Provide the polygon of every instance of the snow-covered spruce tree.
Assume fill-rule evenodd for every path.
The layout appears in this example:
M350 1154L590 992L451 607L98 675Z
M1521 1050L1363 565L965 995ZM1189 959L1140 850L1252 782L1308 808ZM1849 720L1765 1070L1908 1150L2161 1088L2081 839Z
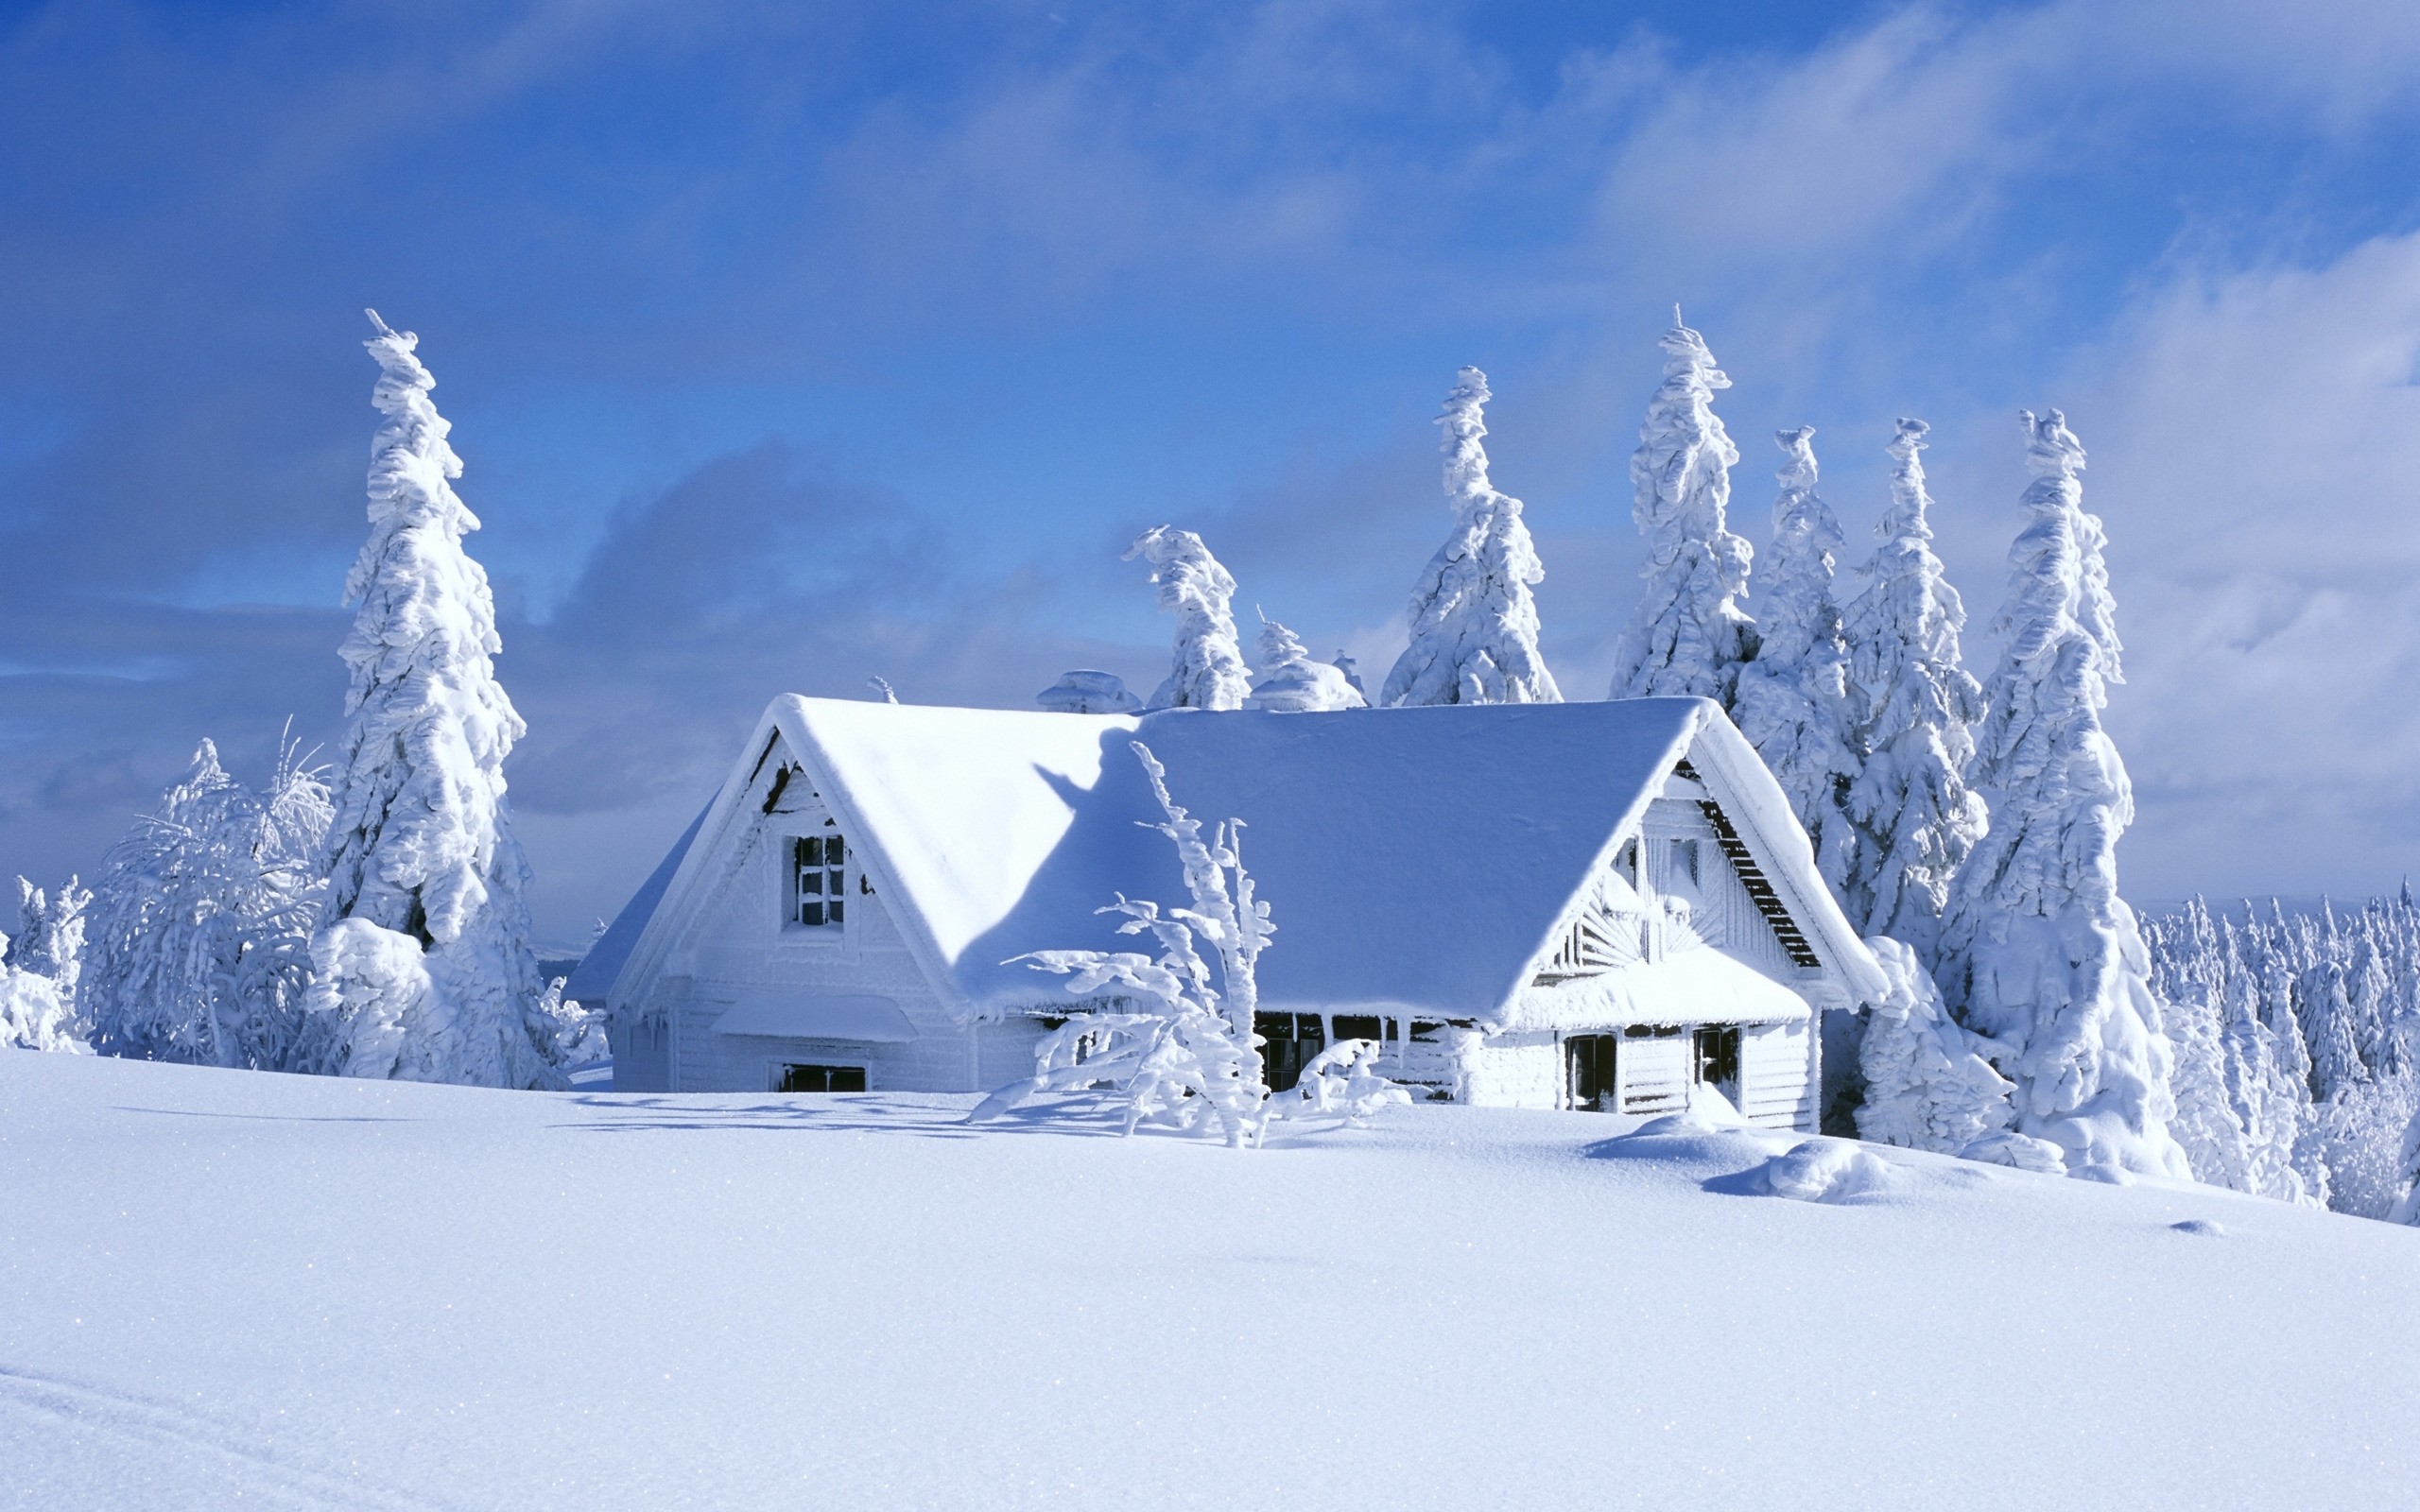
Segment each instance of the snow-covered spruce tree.
M1851 651L1850 683L1856 703L1853 740L1863 765L1848 794L1847 808L1864 836L1863 860L1841 901L1865 930L1907 942L1929 969L1936 969L1939 922L1954 875L1987 827L1985 805L1966 783L1975 727L1985 713L1981 687L1963 666L1959 635L1966 613L1934 552L1921 453L1928 427L1921 420L1900 419L1893 444L1893 505L1876 530L1882 542L1860 570L1867 585L1848 616L1843 634Z
M82 1016L78 995L87 928L86 913L94 895L73 876L53 894L20 877L20 930L0 956L9 965L54 982L63 1001Z
M1994 1060L2015 1084L2016 1130L2060 1145L2072 1171L2109 1166L2184 1178L2191 1173L2167 1125L2175 1112L2169 1083L2172 1059L2135 917L2118 893L2115 847L2134 814L2124 764L2100 723L2108 685L2121 675L2100 522L2081 507L2083 450L2055 409L2045 419L2022 415L2033 481L2022 498L2030 519L2011 550L2011 593L1996 623L2007 644L1987 687L1989 711L1979 731L1976 779L1990 806L1990 828L1956 878L1945 929L1941 985L1965 1024L2000 1042Z
M322 772L302 764L293 744L284 742L268 790L257 795L223 771L213 742L203 740L185 777L112 850L94 895L83 994L96 1046L112 1055L299 1073L324 1070L327 1028L303 1011L311 978L309 948L325 885L320 872L331 811Z
M1811 446L1811 426L1775 433L1784 455L1774 510L1774 544L1759 589L1757 658L1739 670L1734 703L1739 727L1777 780L1812 843L1820 871L1839 896L1860 875L1858 833L1844 811L1845 798L1860 770L1851 740L1847 650L1834 591L1834 554L1843 540L1838 522L1816 490L1817 464Z
M372 401L383 415L369 477L371 534L347 580L347 599L358 611L340 652L351 672L346 728L337 747L323 931L312 949L319 976L310 1002L343 1023L337 1069L353 1075L519 1088L560 1088L554 1021L544 1013L525 895L529 871L510 826L502 762L526 728L494 676L493 659L501 649L487 576L461 543L479 524L449 484L462 470L429 394L435 381L416 354L417 335L392 331L372 312L378 335L365 344L383 370Z
M1304 644L1285 625L1263 617L1257 649L1259 671L1244 707L1277 712L1328 712L1366 707L1366 698L1348 681L1339 666L1311 660Z
M58 982L30 969L6 963L9 937L0 935L0 1050L16 1049L72 1054L91 1054L86 1023L80 1020Z
M1538 650L1539 622L1532 591L1545 576L1516 499L1495 490L1489 478L1482 408L1492 396L1482 370L1464 366L1436 422L1443 432L1444 490L1456 513L1455 525L1417 579L1409 603L1410 642L1385 679L1379 702L1387 706L1452 704L1560 702L1563 698Z
M2406 1192L2388 1215L2392 1221L2408 1225L2420 1226L2420 1110L2416 1112L2404 1133L2401 1145L2402 1177Z
M2010 1084L1991 1068L1975 1038L1947 1016L1932 980L1910 945L1876 936L1867 941L1891 985L1885 1001L1873 1006L1859 1052L1866 1094L1856 1114L1858 1134L1868 1140L1954 1156L2008 1125Z
M1080 1000L1113 988L1139 1011L1080 1013L1041 1042L1035 1076L996 1092L971 1116L994 1117L1043 1093L1110 1088L1130 1133L1144 1122L1218 1134L1236 1147L1258 1143L1270 1113L1255 1026L1257 958L1276 931L1240 856L1241 821L1231 819L1203 838L1201 824L1171 799L1164 766L1143 742L1129 746L1143 766L1165 819L1157 828L1177 850L1192 906L1162 912L1154 902L1118 898L1098 912L1123 916L1119 935L1152 935L1162 949L1157 958L1138 953L1071 950L1035 952L1011 958L1069 978L1064 990ZM1197 942L1206 943L1219 961L1218 985Z
M1737 602L1746 588L1753 550L1747 541L1727 531L1728 471L1740 457L1712 407L1713 392L1730 386L1698 332L1685 326L1676 306L1673 326L1659 343L1666 356L1665 378L1651 402L1630 469L1634 489L1634 519L1650 544L1645 593L1617 645L1610 696L1698 696L1731 704L1739 666L1755 655L1756 627Z
M1344 679L1357 695L1360 695L1367 701L1367 690L1357 671L1357 660L1350 655L1343 648L1339 648L1330 660L1330 663L1339 669Z
M1125 560L1141 557L1150 565L1160 608L1179 617L1170 673L1146 704L1149 709L1193 708L1217 711L1239 709L1250 692L1250 681L1231 608L1236 583L1195 533L1161 525L1143 533L1125 553Z

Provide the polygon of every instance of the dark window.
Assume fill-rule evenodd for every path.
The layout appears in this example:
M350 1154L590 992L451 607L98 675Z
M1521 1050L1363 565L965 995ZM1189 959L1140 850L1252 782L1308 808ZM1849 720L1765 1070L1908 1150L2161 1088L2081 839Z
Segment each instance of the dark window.
M1740 1029L1737 1026L1701 1026L1695 1034L1696 1076L1700 1082L1722 1090L1736 1101L1740 1078Z
M1434 1042L1444 1027L1443 1023L1427 1021L1413 1021L1410 1029L1410 1038L1415 1042Z
M1574 1036L1565 1039L1571 1107L1583 1110L1617 1111L1618 1086L1616 1072L1618 1039L1610 1034Z
M860 1066L786 1064L780 1067L776 1091L786 1093L806 1092L860 1092L867 1090L867 1069Z
M818 927L843 924L846 854L842 836L835 833L822 835L801 837L793 841L790 921L796 924Z
M1326 1037L1321 1017L1313 1014L1261 1013L1254 1016L1254 1030L1265 1041L1262 1049L1265 1082L1273 1093L1290 1091L1298 1085L1304 1067L1325 1048Z
M1337 1040L1357 1039L1374 1040L1397 1039L1396 1021L1376 1016L1339 1015L1332 1020Z

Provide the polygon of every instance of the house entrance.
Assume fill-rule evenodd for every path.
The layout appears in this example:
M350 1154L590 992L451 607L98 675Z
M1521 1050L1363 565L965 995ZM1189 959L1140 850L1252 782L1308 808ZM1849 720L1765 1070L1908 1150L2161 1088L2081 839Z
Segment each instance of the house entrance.
M1701 1026L1695 1032L1694 1080L1721 1091L1736 1107L1739 1100L1740 1066L1740 1029L1737 1025L1719 1026Z
M1572 1036L1565 1040L1569 1106L1578 1110L1619 1112L1619 1091L1617 1075L1617 1037L1608 1034Z

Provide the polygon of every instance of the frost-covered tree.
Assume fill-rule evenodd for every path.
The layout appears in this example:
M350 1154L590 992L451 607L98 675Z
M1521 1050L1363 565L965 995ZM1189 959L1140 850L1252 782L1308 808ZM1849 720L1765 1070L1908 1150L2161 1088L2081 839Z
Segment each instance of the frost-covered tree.
M53 1053L90 1054L86 1025L78 1016L59 982L28 968L7 964L8 936L0 936L0 1049L22 1049Z
M1740 457L1711 405L1714 391L1730 386L1698 332L1685 326L1676 306L1673 326L1660 341L1666 358L1664 381L1652 398L1631 465L1634 521L1649 543L1645 593L1617 644L1610 696L1700 696L1730 704L1740 666L1755 654L1756 626L1737 603L1745 591L1753 552L1749 542L1727 530L1728 471Z
M1409 603L1410 640L1382 685L1382 705L1562 702L1562 696L1539 652L1539 621L1532 591L1545 576L1525 523L1520 501L1495 490L1489 477L1482 408L1492 396L1483 371L1464 366L1436 422L1443 432L1444 490L1456 513L1455 525L1417 579Z
M1036 703L1046 711L1069 713L1129 713L1140 711L1143 705L1115 674L1094 669L1075 669L1063 674L1059 681L1036 696Z
M1954 1156L2009 1125L2011 1085L1990 1066L1977 1039L1955 1022L1943 1006L1935 985L1910 946L1876 936L1867 940L1891 987L1882 1002L1873 1005L1859 1053L1866 1095L1856 1115L1859 1135L1868 1140Z
M109 1053L161 1060L293 1072L321 1072L328 1050L326 1028L303 1011L312 975L309 947L325 885L320 873L331 812L322 772L301 762L294 745L284 742L267 791L256 794L222 770L214 743L203 740L188 772L111 852L94 897L84 995L97 1047Z
M1263 617L1257 649L1259 671L1244 707L1277 712L1326 712L1366 707L1366 698L1348 681L1339 666L1311 660L1304 644L1285 625Z
M322 939L313 945L319 974L311 1005L341 1021L337 1069L352 1075L519 1088L559 1088L554 1022L545 1015L525 896L530 873L510 824L502 763L526 728L493 673L501 647L487 575L464 551L461 538L479 524L449 483L463 471L429 394L436 382L416 354L417 335L391 330L372 312L377 335L365 344L383 370L372 400L383 415L369 476L370 536L347 579L347 601L358 609L340 653L351 672L346 726L337 749Z
M2420 1227L2420 1110L2415 1110L2412 1120L2407 1126L2401 1142L2401 1177L2406 1191L2389 1214L2392 1221Z
M1035 952L1011 958L1069 978L1065 990L1079 999L1114 989L1140 1011L1085 1013L1071 1018L1038 1047L1036 1075L995 1093L972 1116L992 1117L1042 1093L1111 1088L1130 1133L1144 1122L1219 1134L1236 1147L1258 1143L1268 1118L1268 1092L1255 1028L1257 959L1276 931L1240 856L1241 820L1228 820L1208 835L1168 792L1165 767L1144 743L1129 743L1148 777L1165 821L1155 826L1176 848L1192 906L1162 911L1156 902L1119 896L1098 913L1122 916L1119 935L1150 935L1162 948L1157 957L1132 952L1069 950ZM1219 965L1216 983L1201 946L1206 944Z
M74 877L54 892L46 892L21 876L17 879L20 892L19 932L0 955L9 965L54 982L63 1001L81 1013L78 993L88 924L86 915L93 894Z
M1336 666L1354 692L1367 699L1367 690L1358 674L1357 660L1350 655L1343 648L1339 648L1330 660L1332 665Z
M2108 684L2122 678L2100 521L2081 507L2083 450L2056 409L2045 419L2022 415L2032 481L2022 498L2029 519L2012 549L2010 595L1996 623L2006 647L1987 687L1989 712L1979 732L1976 778L1990 806L1990 827L1955 881L1945 933L1944 992L1967 1025L1999 1041L1995 1063L2014 1081L2018 1132L2059 1144L2071 1170L2105 1165L2182 1177L2190 1172L2167 1125L2175 1111L2169 1082L2172 1057L2135 914L2118 895L2115 847L2133 816L2131 787L2120 757L2100 723Z
M1811 426L1775 433L1784 455L1774 510L1774 543L1759 590L1759 644L1755 660L1739 670L1735 699L1737 724L1780 784L1812 843L1819 868L1837 894L1844 894L1860 872L1858 833L1844 811L1845 797L1859 774L1859 762L1851 741L1848 655L1834 591L1835 554L1843 540L1838 522L1819 494Z
M1841 901L1868 932L1906 941L1930 970L1937 968L1937 934L1952 879L1986 829L1985 803L1966 783L1974 748L1973 730L1985 713L1981 687L1963 666L1959 635L1966 613L1934 552L1921 453L1928 427L1920 420L1901 419L1893 444L1892 507L1877 529L1882 542L1860 570L1866 583L1845 624L1855 701L1853 739L1863 764L1847 798L1848 810L1864 836L1863 861Z
M1216 711L1239 709L1250 693L1250 679L1231 609L1236 583L1195 533L1161 525L1140 535L1125 554L1125 559L1144 558L1152 569L1151 580L1158 588L1158 607L1179 618L1170 673L1148 701L1148 709L1194 708Z

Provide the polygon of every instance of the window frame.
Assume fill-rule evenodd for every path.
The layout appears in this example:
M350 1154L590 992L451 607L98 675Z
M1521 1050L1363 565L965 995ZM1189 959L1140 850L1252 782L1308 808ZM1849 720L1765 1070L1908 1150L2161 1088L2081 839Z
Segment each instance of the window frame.
M855 848L834 821L827 818L821 829L810 833L788 832L780 851L781 930L785 936L804 941L837 941L848 937L849 901L856 889L851 884L858 874ZM809 867L804 857L809 844L821 848L837 843L842 858L837 867L819 859L812 868L819 873L820 890L810 896L802 885ZM810 923L804 917L811 897L827 917Z

